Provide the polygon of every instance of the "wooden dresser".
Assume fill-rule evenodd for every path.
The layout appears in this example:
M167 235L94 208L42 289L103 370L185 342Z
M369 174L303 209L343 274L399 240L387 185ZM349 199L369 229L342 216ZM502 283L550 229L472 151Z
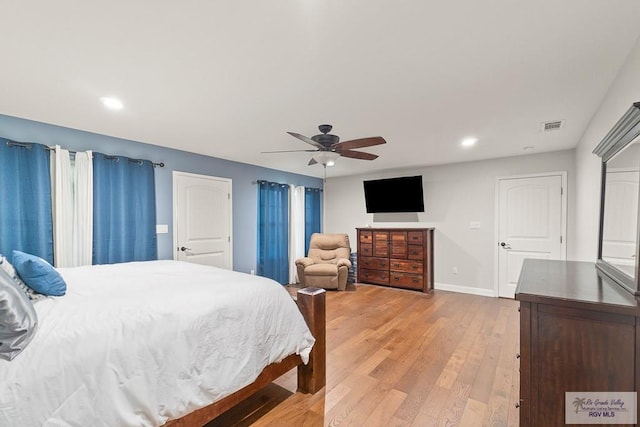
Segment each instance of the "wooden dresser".
M434 240L434 228L357 228L357 253L358 257L357 266L357 278L359 282L377 284L426 292L432 292L434 280L433 260Z
M516 299L520 301L520 403L520 427L560 426L565 424L565 410L574 411L573 407L565 408L565 392L636 392L640 383L640 307L636 298L597 269L594 263L580 262L525 259L516 291Z

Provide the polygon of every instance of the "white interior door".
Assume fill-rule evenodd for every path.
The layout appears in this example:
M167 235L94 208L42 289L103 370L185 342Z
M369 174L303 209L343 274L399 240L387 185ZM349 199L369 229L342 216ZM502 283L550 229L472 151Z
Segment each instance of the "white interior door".
M606 209L604 213L602 249L602 259L614 265L632 277L634 276L637 229L638 195L639 191L638 170L607 168L606 173L605 203Z
M173 176L174 230L174 259L228 269L232 269L232 243L231 239L232 217L231 180L227 179L174 171Z
M566 195L563 191L563 183L566 178L566 172L551 175L498 178L498 201L498 293L500 297L513 298L524 258L555 259L566 259L566 231Z

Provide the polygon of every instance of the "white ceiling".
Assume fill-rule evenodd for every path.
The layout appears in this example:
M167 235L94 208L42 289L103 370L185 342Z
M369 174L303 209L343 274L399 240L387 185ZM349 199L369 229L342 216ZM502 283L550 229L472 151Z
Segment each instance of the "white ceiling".
M313 148L285 133L289 130L312 137L321 123L330 123L342 140L381 135L388 144L361 150L381 155L373 161L340 158L327 176L347 175L392 168L440 164L574 148L639 35L640 0L463 0L451 1L313 0L107 1L3 1L0 8L3 17L0 29L0 113L312 176L322 176L322 166L307 166L309 153L260 154L264 151ZM107 95L119 97L126 106L120 112L107 111L98 100ZM542 134L541 121L565 120L563 129ZM458 143L465 136L476 136L480 141L472 149L462 149Z

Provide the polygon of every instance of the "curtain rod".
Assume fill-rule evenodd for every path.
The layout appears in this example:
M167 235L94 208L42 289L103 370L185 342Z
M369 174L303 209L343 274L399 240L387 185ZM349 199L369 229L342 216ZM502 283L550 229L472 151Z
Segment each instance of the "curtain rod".
M265 180L258 180L253 183L257 184L264 183L272 185L287 186L288 188L289 184L274 182L269 181Z
M31 148L32 143L18 142L10 140L7 140L7 146L18 146L23 147L29 149ZM165 167L164 162L152 162L152 167ZM106 160L110 160L118 158L118 156L114 156L104 155ZM44 149L50 151L56 151L55 147L44 146ZM142 160L138 159L129 159L130 162L142 162ZM76 154L78 152L71 150L68 151L72 154Z
M288 184L273 182L265 180L258 180L256 181L252 181L252 184L258 184L262 182L264 182L270 184L285 186L289 186L291 184ZM305 189L308 190L316 190L322 192L323 190L324 189L312 187L306 187L305 185Z

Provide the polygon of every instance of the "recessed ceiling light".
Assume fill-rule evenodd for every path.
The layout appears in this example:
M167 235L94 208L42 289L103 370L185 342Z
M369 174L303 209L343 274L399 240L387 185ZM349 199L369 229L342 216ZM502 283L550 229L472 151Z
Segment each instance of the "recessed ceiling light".
M466 139L462 140L461 145L464 147L470 147L476 144L478 140L479 139L472 137L468 137L470 138L464 138Z
M115 110L119 110L123 108L123 103L119 100L117 98L109 97L102 97L101 100L104 106L110 109Z

